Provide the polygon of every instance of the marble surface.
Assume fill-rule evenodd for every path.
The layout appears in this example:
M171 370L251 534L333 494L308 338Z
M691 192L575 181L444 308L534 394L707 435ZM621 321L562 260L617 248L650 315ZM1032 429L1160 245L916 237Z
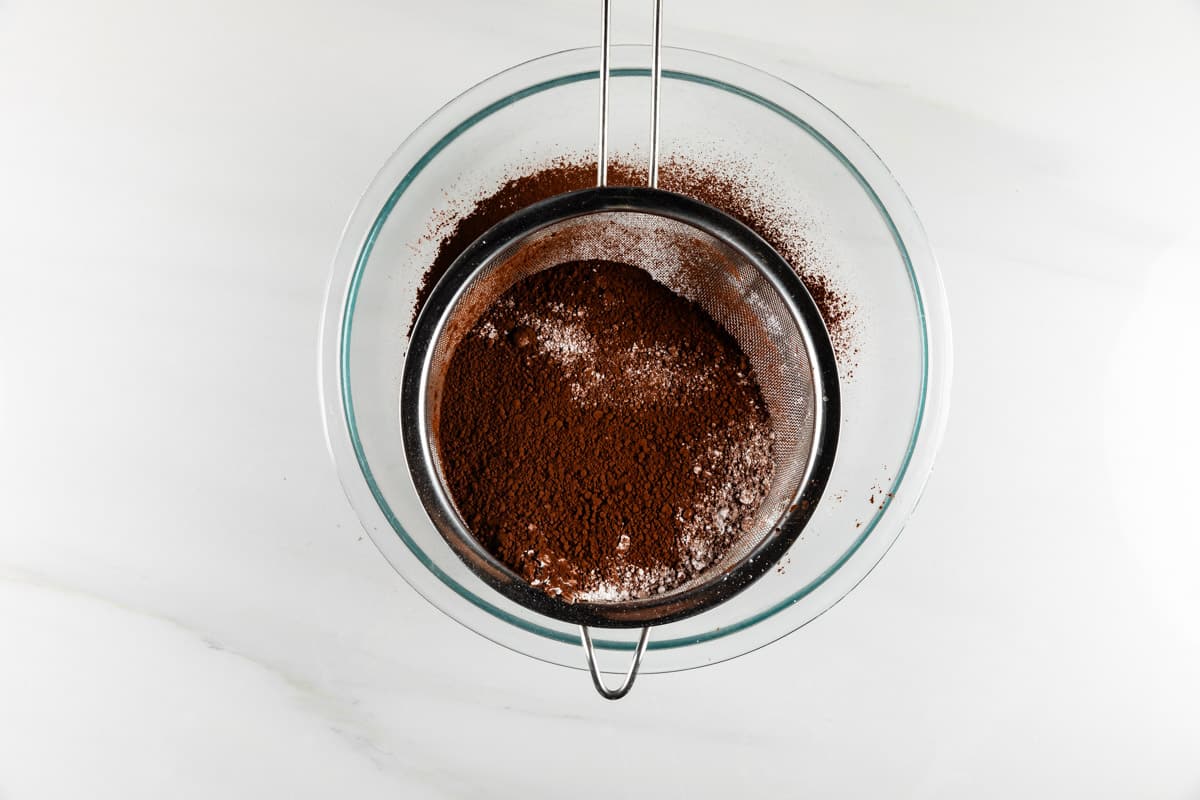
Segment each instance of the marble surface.
M487 74L532 56L594 40L595 3L542 0L495 2L43 2L0 2L0 683L0 798L611 797L1200 798L1200 528L1195 521L1197 293L1200 288L1200 7L1194 2L668 2L668 42L735 56L788 78L840 112L877 150L912 196L942 264L955 323L956 385L944 451L919 512L881 566L839 606L794 636L736 661L688 673L644 677L627 700L612 705L593 695L582 672L537 663L493 645L430 608L379 557L343 498L323 442L315 380L317 327L329 260L355 198L400 139L446 99ZM644 37L647 4L616 0L618 41Z

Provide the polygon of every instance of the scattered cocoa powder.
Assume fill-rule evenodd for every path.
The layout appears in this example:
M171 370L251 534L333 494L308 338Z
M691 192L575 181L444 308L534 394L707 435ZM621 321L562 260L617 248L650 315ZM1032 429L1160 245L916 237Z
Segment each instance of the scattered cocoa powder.
M770 487L772 438L767 411L750 365L733 338L699 306L670 291L639 268L603 261L565 263L524 278L493 303L456 347L445 378L436 436L451 496L472 533L490 551L532 585L565 600L627 600L660 594L690 581L723 556L751 520ZM507 189L505 214L548 185L534 182ZM570 171L555 178L574 180Z
M855 307L849 295L828 276L792 213L773 197L772 189L743 177L750 172L734 161L713 162L675 157L660 164L659 185L664 189L687 195L726 212L754 230L794 267L820 310L840 362L849 370L856 352L853 334ZM443 221L445 226L430 232L440 245L418 288L412 319L413 323L434 285L466 247L495 224L516 211L534 203L559 194L595 186L596 160L585 157L561 159L528 169L504 182L498 189L476 199L470 210ZM619 157L609 163L608 182L615 186L641 186L646 184L645 166Z
M491 194L478 198L469 211L451 220L448 232L438 231L440 243L434 260L423 276L418 287L412 318L412 325L436 283L465 249L491 227L513 213L537 202L560 194L596 186L596 163L579 160L558 160L509 179ZM635 185L635 173L618 163L610 163L608 176L610 185Z

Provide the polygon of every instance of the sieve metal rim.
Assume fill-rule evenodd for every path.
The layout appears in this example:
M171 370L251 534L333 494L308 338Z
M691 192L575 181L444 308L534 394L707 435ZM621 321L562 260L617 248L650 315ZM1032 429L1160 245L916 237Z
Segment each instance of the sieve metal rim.
M400 420L405 456L415 489L427 516L456 555L483 581L511 601L556 620L595 627L628 628L664 624L695 615L729 599L758 579L781 559L812 517L833 466L840 424L840 396L835 355L822 317L802 281L785 259L751 229L723 211L690 197L662 190L640 187L600 187L559 195L521 209L490 228L462 252L432 289L416 320L404 362L400 398ZM787 510L771 527L769 534L733 567L683 592L630 601L567 603L533 587L484 548L461 520L437 468L430 431L427 388L434 346L458 300L473 278L510 245L545 227L578 216L607 211L626 211L667 217L709 233L755 264L798 321L813 373L815 399L813 445L803 478Z

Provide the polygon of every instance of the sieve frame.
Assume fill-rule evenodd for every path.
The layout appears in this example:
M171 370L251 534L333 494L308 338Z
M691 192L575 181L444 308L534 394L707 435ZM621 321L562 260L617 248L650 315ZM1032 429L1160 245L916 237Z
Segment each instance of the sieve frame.
M671 623L701 613L735 596L777 564L806 527L821 498L836 456L841 413L837 360L822 316L794 268L752 229L715 207L681 194L645 187L597 187L559 195L521 209L493 226L462 252L432 289L414 324L401 379L400 406L412 411L400 414L403 447L414 486L425 513L451 549L481 580L505 597L537 613L572 624L601 628L634 628ZM786 511L772 524L767 534L737 564L686 590L648 598L616 602L562 601L532 586L483 547L462 521L438 470L430 419L428 385L436 342L463 292L471 285L472 279L510 246L548 226L575 217L601 212L632 212L662 216L696 228L713 236L757 267L798 324L812 371L815 404L812 446L803 475Z

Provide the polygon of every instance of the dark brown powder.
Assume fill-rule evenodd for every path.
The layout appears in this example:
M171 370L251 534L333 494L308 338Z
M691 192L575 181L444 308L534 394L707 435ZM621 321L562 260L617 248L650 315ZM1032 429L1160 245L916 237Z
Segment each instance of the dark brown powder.
M800 223L772 195L770 189L743 178L747 171L734 162L712 163L675 157L660 165L659 187L692 197L726 212L753 229L794 267L820 310L840 361L849 368L856 351L853 334L855 307L848 295L826 274L799 227ZM439 248L417 291L413 322L435 284L463 250L493 225L519 209L555 195L595 186L596 166L594 159L561 159L514 176L490 194L479 198L466 213L446 221L447 226L434 232ZM610 185L646 185L645 167L619 158L609 164Z
M563 264L525 278L494 302L456 348L445 379L437 436L450 493L473 534L496 556L533 585L566 600L626 600L664 592L689 581L721 558L750 522L769 487L772 473L770 426L763 399L750 366L734 339L699 306L677 295L634 266L594 261Z

